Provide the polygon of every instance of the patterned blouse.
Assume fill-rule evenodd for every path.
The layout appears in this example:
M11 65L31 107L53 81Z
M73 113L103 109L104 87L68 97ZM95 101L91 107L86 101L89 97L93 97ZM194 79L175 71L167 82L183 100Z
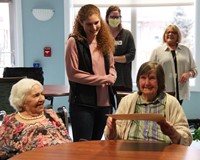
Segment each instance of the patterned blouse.
M20 122L16 120L15 115L18 113L14 113L9 115L5 117L4 118L3 122L0 128L0 145L1 147L6 146L11 146L20 151L19 152L19 153L41 147L53 145L64 143L71 142L71 139L67 130L62 122L62 121L52 109L47 109L49 110L45 110L45 114L46 118L43 121L34 123L26 124Z

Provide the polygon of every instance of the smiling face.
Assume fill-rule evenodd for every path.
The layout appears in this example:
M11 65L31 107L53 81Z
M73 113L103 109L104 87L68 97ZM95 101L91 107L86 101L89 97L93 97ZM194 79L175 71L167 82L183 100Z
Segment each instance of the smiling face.
M98 15L94 14L92 15L82 22L82 25L84 30L86 34L87 39L94 39L97 35L100 29L101 25L100 19Z
M42 93L43 90L42 89L39 85L35 84L37 85L34 85L30 91L31 92L28 92L26 96L23 104L23 108L29 115L36 116L41 115L42 111L43 113L44 107L45 98L44 95Z
M140 67L137 74L136 81L138 90L138 94L142 96L144 100L148 101L149 102L153 101L159 94L165 90L165 76L164 71L161 65L156 62L150 61L143 63Z
M150 100L154 100L157 95L158 87L158 83L156 73L155 71L149 71L148 73L144 74L142 74L139 78L139 86L141 93L142 91L142 96L146 98L144 99Z
M177 31L176 31L171 27L170 27L166 30L165 34L165 37L164 38L166 43L170 45L176 45L178 41L178 35Z

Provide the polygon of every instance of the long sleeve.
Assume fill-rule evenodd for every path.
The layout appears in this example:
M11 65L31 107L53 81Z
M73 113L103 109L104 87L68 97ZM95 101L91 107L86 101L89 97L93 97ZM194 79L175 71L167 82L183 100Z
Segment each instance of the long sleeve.
M65 57L66 69L69 80L79 83L83 84L92 85L96 85L96 86L105 84L109 78L108 75L104 74L90 74L90 73L79 70L78 63L79 65L78 52L74 38L70 37L72 38L69 38L66 44L66 53ZM113 63L111 63L111 67L110 72L116 76L116 74L114 70L114 66ZM93 66L94 71L94 72L100 69L105 67L103 66L100 68L94 68L96 66ZM103 61L103 57L101 57L101 61ZM99 52L98 54L100 54ZM110 61L112 62L112 60Z
M117 110L115 114L127 114L134 113L136 103L138 96L137 92L132 93L134 94L130 94L122 98L120 102ZM116 134L115 134L113 139L123 139L127 140L129 131L131 126L131 120L116 120ZM109 131L107 127L107 125L104 130L104 135L107 140L109 136Z
M115 40L117 43L114 56L119 57L125 57L126 61L123 63L117 62L116 60L115 65L115 66L117 73L117 79L114 85L115 86L122 86L130 88L132 88L132 61L134 60L136 51L134 40L134 39L131 32L125 29L122 29L122 30L119 34L115 39Z
M134 39L131 32L127 30L127 36L128 42L127 40L127 45L125 45L127 50L126 54L125 54L127 62L125 63L129 63L133 61L134 60L136 51Z
M189 146L190 145L192 141L192 137L188 124L187 119L183 110L176 98L168 94L167 94L165 111L166 117L166 121L170 122L176 130L181 136L180 143L181 145L185 145ZM138 96L137 92L128 95L123 98L122 99L116 112L116 114L127 114L134 113L135 109L136 103ZM131 120L116 120L116 130L115 135L111 135L113 136L112 139L128 139L129 133L131 126ZM104 131L104 135L107 140L108 138L110 133L108 127L106 126ZM171 140L168 137L169 141Z
M149 60L157 62L162 65L163 69L165 73L165 79L166 91L169 92L175 92L176 84L176 80L175 82L176 76L175 69L173 59L171 53L171 52L168 48L166 43L154 49ZM175 49L176 55L178 75L179 80L180 79L183 73L191 71L195 72L194 73L193 77L195 77L197 74L197 67L190 50L189 49L189 48L183 45L179 44L177 47L176 51ZM178 83L179 87L179 99L189 99L190 97L189 85L189 81L185 82L187 83Z
M186 116L182 108L179 103L176 99L176 98L170 95L167 95L166 110L166 120L170 122L181 136L180 143L180 144L184 145L188 145L189 146L192 142L192 137L191 133L189 129L189 127Z

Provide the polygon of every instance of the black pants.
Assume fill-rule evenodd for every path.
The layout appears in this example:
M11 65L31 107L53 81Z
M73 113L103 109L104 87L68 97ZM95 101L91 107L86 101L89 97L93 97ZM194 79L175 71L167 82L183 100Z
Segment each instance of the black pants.
M72 127L73 137L73 141L76 142L82 140L80 139L89 140L101 140L104 130L106 124L107 116L104 114L108 114L112 113L112 108L110 107L100 107L96 108L81 106L74 105L70 104L69 110L71 123Z
M183 100L178 100L180 104L181 106L183 102Z

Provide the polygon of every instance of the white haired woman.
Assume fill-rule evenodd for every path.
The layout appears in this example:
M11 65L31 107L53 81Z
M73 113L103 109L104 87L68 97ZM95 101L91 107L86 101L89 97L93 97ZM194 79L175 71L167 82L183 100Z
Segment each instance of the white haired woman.
M11 114L4 117L0 130L0 146L2 147L2 153L0 149L1 158L5 153L3 149L9 149L10 147L16 151L16 153L20 153L40 147L54 145L64 143L71 142L71 139L66 128L65 127L62 121L52 109L45 109L44 105L45 99L43 93L43 87L41 83L33 79L25 78L16 83L12 88L9 99L11 106L17 111ZM3 157L9 156L8 154Z

